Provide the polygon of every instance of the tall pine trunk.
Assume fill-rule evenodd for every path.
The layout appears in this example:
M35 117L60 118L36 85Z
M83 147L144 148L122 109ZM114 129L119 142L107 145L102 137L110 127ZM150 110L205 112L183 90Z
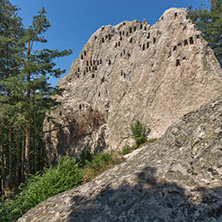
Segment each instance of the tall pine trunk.
M12 187L12 137L11 139L12 135L12 130L11 123L9 120L9 130L8 134L9 150L9 188L11 191Z
M3 139L2 124L1 118L0 120L0 147L1 163L1 196L4 192L5 186L5 169L4 158L5 160L4 154Z
M27 95L27 105L28 111L26 127L26 135L25 152L25 162L26 160L25 169L25 179L27 179L29 177L30 169L29 152L30 154L30 115L31 101L30 102L31 92L30 85L29 85L31 78L31 74L29 73L27 77L28 88ZM30 55L31 49L31 44L29 41L27 51L27 55Z
M24 184L25 180L25 174L24 170L25 172L25 166L24 168L25 162L25 129L23 129L22 145L21 154L21 180Z
M26 161L25 168L25 179L28 179L30 171L30 163L29 159L30 143L30 118L29 118L27 123L26 124L26 132L25 147L25 163Z
M42 136L40 142L39 158L39 168L42 172L43 171L45 163L44 161L45 157L45 145L43 141L43 137L44 133L43 134L43 129L44 117L42 120Z
M34 173L38 172L37 171L37 159L36 144L36 117L35 108L34 106L33 114L34 130ZM35 88L33 91L33 104L35 107Z
M20 182L20 146L19 142L20 134L20 130L18 127L17 132L17 148L16 163L16 183L17 187L19 186Z

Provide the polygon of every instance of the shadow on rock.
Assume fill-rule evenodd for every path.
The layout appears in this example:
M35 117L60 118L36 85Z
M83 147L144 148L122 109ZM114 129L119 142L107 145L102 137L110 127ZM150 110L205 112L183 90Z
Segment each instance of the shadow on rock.
M67 221L95 222L116 221L124 221L128 222L143 221L169 222L182 221L190 222L197 221L222 221L222 216L221 212L222 206L222 188L220 187L210 190L204 189L189 191L187 191L176 183L168 183L166 182L158 183L155 177L156 168L152 167L146 167L139 173L137 173L137 179L134 184L125 180L120 184L113 185L113 183L108 185L100 191L96 188L90 191L87 191L85 196L77 195L72 199L73 204L69 212L71 212L67 218Z

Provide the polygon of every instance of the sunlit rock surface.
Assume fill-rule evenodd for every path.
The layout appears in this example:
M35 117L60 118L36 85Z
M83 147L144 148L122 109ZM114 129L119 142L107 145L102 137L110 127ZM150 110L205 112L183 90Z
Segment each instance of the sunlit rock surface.
M58 86L65 89L62 97L58 97L61 106L49 114L55 120L46 119L44 125L45 131L64 126L68 126L46 134L48 160L50 165L57 158L59 154L64 155L68 152L71 156L77 156L84 150L89 149L93 152L100 151L104 149L121 149L126 143L130 144L133 142L130 128L130 124L137 119L144 123L150 130L149 138L160 137L171 124L188 112L197 108L202 104L217 94L221 87L222 72L212 50L207 46L207 42L203 40L200 33L188 18L186 9L173 8L166 11L152 27L145 22L135 21L130 22L126 21L114 26L103 26L93 34L84 47L78 59L73 63L69 73L59 81Z
M178 121L169 127L166 132L161 138L151 145L147 145L126 156L127 160L123 163L105 172L90 182L76 188L53 197L43 202L26 213L23 217L19 219L19 222L30 221L67 221L84 222L125 221L129 222L142 221L159 222L192 221L222 221L222 120L222 93L218 96L196 110L185 115Z

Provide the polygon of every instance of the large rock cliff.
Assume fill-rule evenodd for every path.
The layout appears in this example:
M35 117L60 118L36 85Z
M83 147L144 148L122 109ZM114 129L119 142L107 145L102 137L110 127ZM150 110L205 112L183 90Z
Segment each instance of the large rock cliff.
M32 221L51 222L59 221L68 222L110 222L116 221L133 222L137 221L158 222L205 222L209 221L222 222L222 108L222 93L198 109L185 115L182 119L170 126L164 135L154 143L143 147L126 156L127 160L121 164L105 172L90 182L69 191L64 192L41 203L37 206L26 213L18 222L28 222Z
M160 137L171 124L188 112L195 109L217 94L221 87L222 79L222 71L211 49L207 46L207 42L203 40L200 33L188 17L186 9L179 9L173 8L166 11L153 26L148 25L146 21L126 21L114 26L103 26L93 34L84 47L77 60L73 63L69 73L59 81L58 86L64 89L63 96L57 96L58 101L62 103L56 110L51 112L48 117L54 117L55 120L45 119L45 130L59 129L46 134L47 150L49 163L53 162L59 154L63 155L68 152L72 156L78 155L85 149L89 149L93 152L105 149L119 149L127 143L132 143L132 137L130 129L130 124L137 119L144 123L150 130L149 137Z

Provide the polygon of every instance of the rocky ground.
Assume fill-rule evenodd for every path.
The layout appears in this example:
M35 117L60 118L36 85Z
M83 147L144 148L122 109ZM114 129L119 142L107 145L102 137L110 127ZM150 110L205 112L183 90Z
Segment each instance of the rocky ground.
M92 181L72 190L64 192L45 201L29 211L24 216L18 220L19 222L32 221L55 221L96 222L115 221L136 222L134 221L167 222L222 221L222 108L222 94L220 94L198 109L187 114L181 119L169 127L166 132L159 140L152 144L145 146L126 156L126 161L103 173Z

